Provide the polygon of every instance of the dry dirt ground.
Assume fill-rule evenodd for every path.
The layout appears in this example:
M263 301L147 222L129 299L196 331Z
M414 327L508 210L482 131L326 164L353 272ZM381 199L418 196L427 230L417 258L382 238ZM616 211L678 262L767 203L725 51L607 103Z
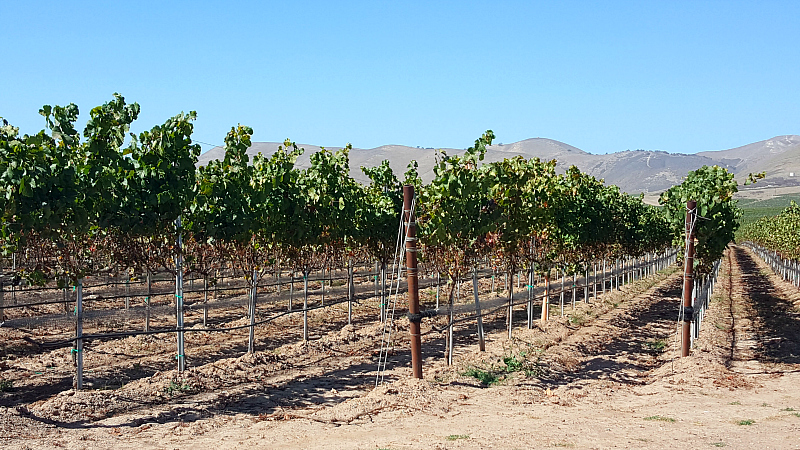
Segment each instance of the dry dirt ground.
M487 317L487 352L478 352L474 322L462 322L457 329L453 366L445 365L443 318L423 322L424 380L410 379L406 319L398 320L384 385L374 388L382 326L374 321L376 312L362 307L352 326L342 327L342 311L311 316L316 337L305 344L298 340L299 318L291 316L258 329L257 353L245 356L246 333L195 333L186 352L195 355L186 374L179 376L167 362L175 338L141 336L90 344L88 379L93 389L77 392L67 389L73 368L66 349L37 352L0 361L0 376L16 381L12 390L0 394L0 440L4 448L287 448L364 449L553 448L800 448L800 292L773 275L766 265L743 247L730 247L723 262L718 286L691 357L677 359L676 320L681 281L675 269L630 284L595 301L567 308L564 318L554 306L549 323L525 329L526 310L516 311L513 340L507 337L505 314ZM6 332L4 346L20 342L20 335Z

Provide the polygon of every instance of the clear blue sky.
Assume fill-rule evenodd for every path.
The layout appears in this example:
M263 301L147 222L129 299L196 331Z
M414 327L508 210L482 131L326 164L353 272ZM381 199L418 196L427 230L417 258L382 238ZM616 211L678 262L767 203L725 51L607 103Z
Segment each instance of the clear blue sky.
M597 154L639 148L689 153L730 148L784 134L800 134L800 1L701 2L691 1L401 2L376 1L354 2L214 2L192 1L83 2L3 1L0 115L30 134L45 126L37 110L44 104L78 103L84 123L90 109L120 93L143 108L133 131L148 129L180 111L198 111L194 139L218 145L231 126L241 123L255 128L255 141L281 141L288 137L299 143L369 148L385 144L465 148L486 129L493 129L500 142L508 143L532 137L549 137Z

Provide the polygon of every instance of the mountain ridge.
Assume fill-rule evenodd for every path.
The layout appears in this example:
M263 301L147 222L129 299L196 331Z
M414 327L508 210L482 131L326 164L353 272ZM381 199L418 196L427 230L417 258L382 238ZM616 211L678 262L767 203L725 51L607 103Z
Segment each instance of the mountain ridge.
M562 172L573 164L582 171L632 194L655 195L680 182L687 173L704 165L718 165L726 168L736 175L737 180L743 181L749 173L767 172L767 176L757 187L796 187L800 193L800 135L781 135L727 150L705 151L692 154L673 153L657 150L629 150L599 155L592 154L563 142L546 138L531 138L508 144L497 144L488 147L484 163L492 162L519 155L528 158L537 157L543 160L557 159L557 171ZM351 177L365 184L369 179L360 171L360 166L373 167L388 159L395 174L401 177L410 161L415 159L419 165L419 172L424 181L432 180L436 153L442 151L449 155L461 154L465 150L448 148L442 149L423 148L398 145L385 145L369 149L353 148L350 152ZM259 153L270 156L283 143L271 142L254 142L247 152L251 157ZM200 155L198 165L205 165L211 160L224 158L224 148L215 147ZM309 155L320 150L320 146L303 144L297 146L306 149L296 163L301 167L309 167ZM334 152L342 147L324 147Z

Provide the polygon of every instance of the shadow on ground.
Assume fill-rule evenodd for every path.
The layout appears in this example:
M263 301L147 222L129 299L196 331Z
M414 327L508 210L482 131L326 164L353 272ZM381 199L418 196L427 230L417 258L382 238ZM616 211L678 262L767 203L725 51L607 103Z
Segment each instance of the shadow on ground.
M753 254L741 247L733 247L733 257L741 270L742 283L744 290L743 295L749 299L756 312L755 325L757 332L755 337L757 344L755 351L755 357L761 362L796 364L800 364L800 313L793 303L783 297L771 280L766 268L763 273Z

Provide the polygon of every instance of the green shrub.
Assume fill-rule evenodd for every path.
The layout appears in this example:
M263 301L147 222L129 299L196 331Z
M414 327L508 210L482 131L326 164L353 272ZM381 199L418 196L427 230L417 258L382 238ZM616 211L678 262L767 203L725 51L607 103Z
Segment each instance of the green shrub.
M483 370L476 368L469 368L463 375L475 378L485 385L491 385L497 383L499 380L496 374L495 374L490 371Z

